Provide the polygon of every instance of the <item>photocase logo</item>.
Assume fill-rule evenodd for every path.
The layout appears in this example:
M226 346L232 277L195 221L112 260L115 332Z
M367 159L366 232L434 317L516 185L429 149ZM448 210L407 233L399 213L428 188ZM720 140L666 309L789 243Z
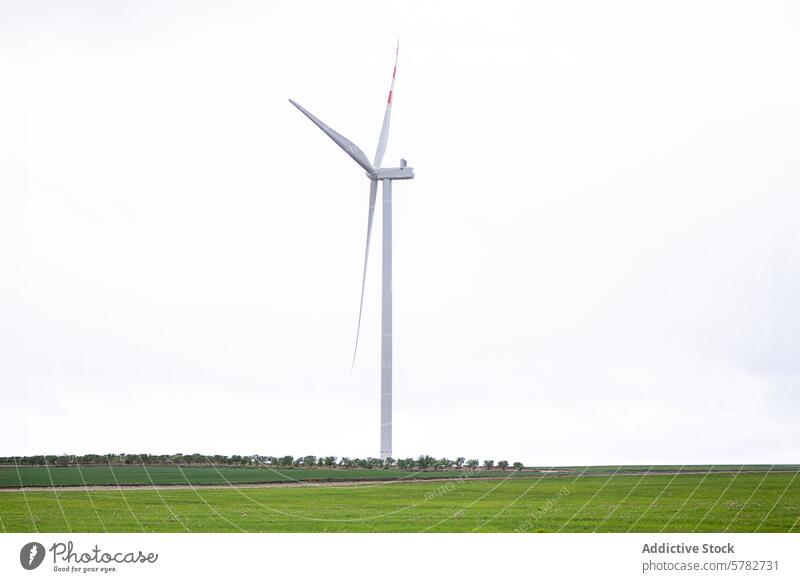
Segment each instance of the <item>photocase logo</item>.
M38 567L44 559L46 551L43 545L37 542L30 542L23 546L20 552L20 562L23 568L27 570L32 570Z

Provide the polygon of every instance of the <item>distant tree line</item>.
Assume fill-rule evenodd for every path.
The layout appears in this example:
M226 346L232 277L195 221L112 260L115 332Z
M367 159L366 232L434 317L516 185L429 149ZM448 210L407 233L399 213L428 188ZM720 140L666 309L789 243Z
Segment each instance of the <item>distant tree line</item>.
M505 459L500 461L471 459L459 457L453 460L446 458L437 459L428 455L398 459L390 458L383 460L374 457L360 458L309 455L300 457L291 456L239 455L203 455L198 453L188 454L181 453L160 455L144 454L111 453L103 455L98 454L76 455L39 455L16 457L0 457L0 465L23 465L44 466L131 465L228 466L251 467L299 468L392 469L411 471L454 470L459 471L497 470L506 471L510 465ZM510 466L517 472L525 467L521 462L515 462Z

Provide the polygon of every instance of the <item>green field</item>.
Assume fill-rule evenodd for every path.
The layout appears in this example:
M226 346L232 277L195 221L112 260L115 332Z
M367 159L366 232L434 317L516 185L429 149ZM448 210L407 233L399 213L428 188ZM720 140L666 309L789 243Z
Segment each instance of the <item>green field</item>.
M634 475L515 478L496 480L462 480L367 485L252 488L163 489L0 492L0 530L11 532L139 532L206 532L217 531L328 532L511 532L515 531L626 532L708 532L800 532L800 481L794 472L758 473L696 473L672 475Z
M197 466L92 465L88 466L51 467L37 466L0 466L0 488L97 485L212 485L328 481L391 480L424 479L462 476L467 471L408 471L379 469L277 468L248 468L224 466ZM769 466L765 465L705 465L701 466L580 466L558 468L567 476L636 474L646 472L653 474L681 472L688 473L771 471L800 471L800 465ZM504 472L497 470L487 473L482 471L474 472L476 476L508 477L521 478L542 475L538 470L532 469L517 473L510 469Z
M298 481L338 481L386 479L395 480L411 478L435 478L458 476L458 471L417 472L379 469L271 468L254 468L199 466L106 466L79 467L0 467L0 487L39 486L112 485L222 484L275 483Z

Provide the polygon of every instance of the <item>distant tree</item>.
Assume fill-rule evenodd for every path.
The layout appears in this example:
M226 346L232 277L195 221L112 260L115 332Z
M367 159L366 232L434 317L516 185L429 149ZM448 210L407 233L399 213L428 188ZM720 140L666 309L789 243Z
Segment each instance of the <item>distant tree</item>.
M453 462L450 460L446 458L442 458L436 462L436 466L441 469L446 470L450 468L452 466Z
M336 462L336 457L334 456L325 456L322 462L323 462L324 466L330 468L334 466Z
M396 463L398 468L401 470L406 470L408 467L408 463L407 459L398 459Z
M420 455L417 460L417 465L421 471L426 471L430 468L435 467L436 460L432 457L428 455Z
M457 457L455 461L455 466L457 469L461 469L465 462L465 458L463 457Z
M316 465L317 460L318 459L314 456L309 455L302 458L302 464L307 467L312 467Z
M484 460L484 462L483 464L486 470L492 470L494 465L494 461L492 460Z
M383 467L387 469L391 468L395 463L395 459L391 457L387 457L383 462Z
M406 458L405 460L406 468L409 470L413 470L416 466L416 461L412 458Z
M352 459L351 459L347 457L342 457L340 461L340 465L344 467L349 468L352 464Z
M513 464L513 468L517 471L519 471L523 469L524 467L523 463L519 462L514 462Z
M471 469L476 469L479 465L479 460L477 459L469 459L466 463L467 467Z
M293 463L294 459L294 457L290 455L287 455L280 458L280 465L286 467L291 467Z
M505 460L500 460L502 461L498 461L497 466L503 471L505 471L509 465L509 462Z

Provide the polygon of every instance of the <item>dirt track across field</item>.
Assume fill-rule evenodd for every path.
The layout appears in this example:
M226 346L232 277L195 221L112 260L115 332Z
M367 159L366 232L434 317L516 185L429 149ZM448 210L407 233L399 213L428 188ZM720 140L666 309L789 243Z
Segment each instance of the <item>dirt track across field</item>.
M261 483L222 483L200 484L141 484L44 486L4 487L0 488L0 493L17 492L67 492L96 491L177 490L216 489L288 488L307 487L347 487L402 484L407 483L436 483L456 481L465 481L504 480L512 478L529 479L571 479L588 477L690 475L765 473L796 473L796 471L782 470L763 471L753 470L679 471L619 472L588 473L572 472L537 474L514 477L512 471L504 476L476 477L454 477L386 480L308 481L292 481Z
M488 480L502 480L511 476L503 477L466 477L461 480L457 477L443 478L384 480L312 481L292 481L257 483L222 483L200 484L136 484L100 485L31 486L11 488L7 487L0 488L0 492L41 492L83 491L146 490L150 489L165 490L220 489L284 488L311 487L344 487L378 485L389 485L407 483L417 483L440 482L467 480L473 481Z

